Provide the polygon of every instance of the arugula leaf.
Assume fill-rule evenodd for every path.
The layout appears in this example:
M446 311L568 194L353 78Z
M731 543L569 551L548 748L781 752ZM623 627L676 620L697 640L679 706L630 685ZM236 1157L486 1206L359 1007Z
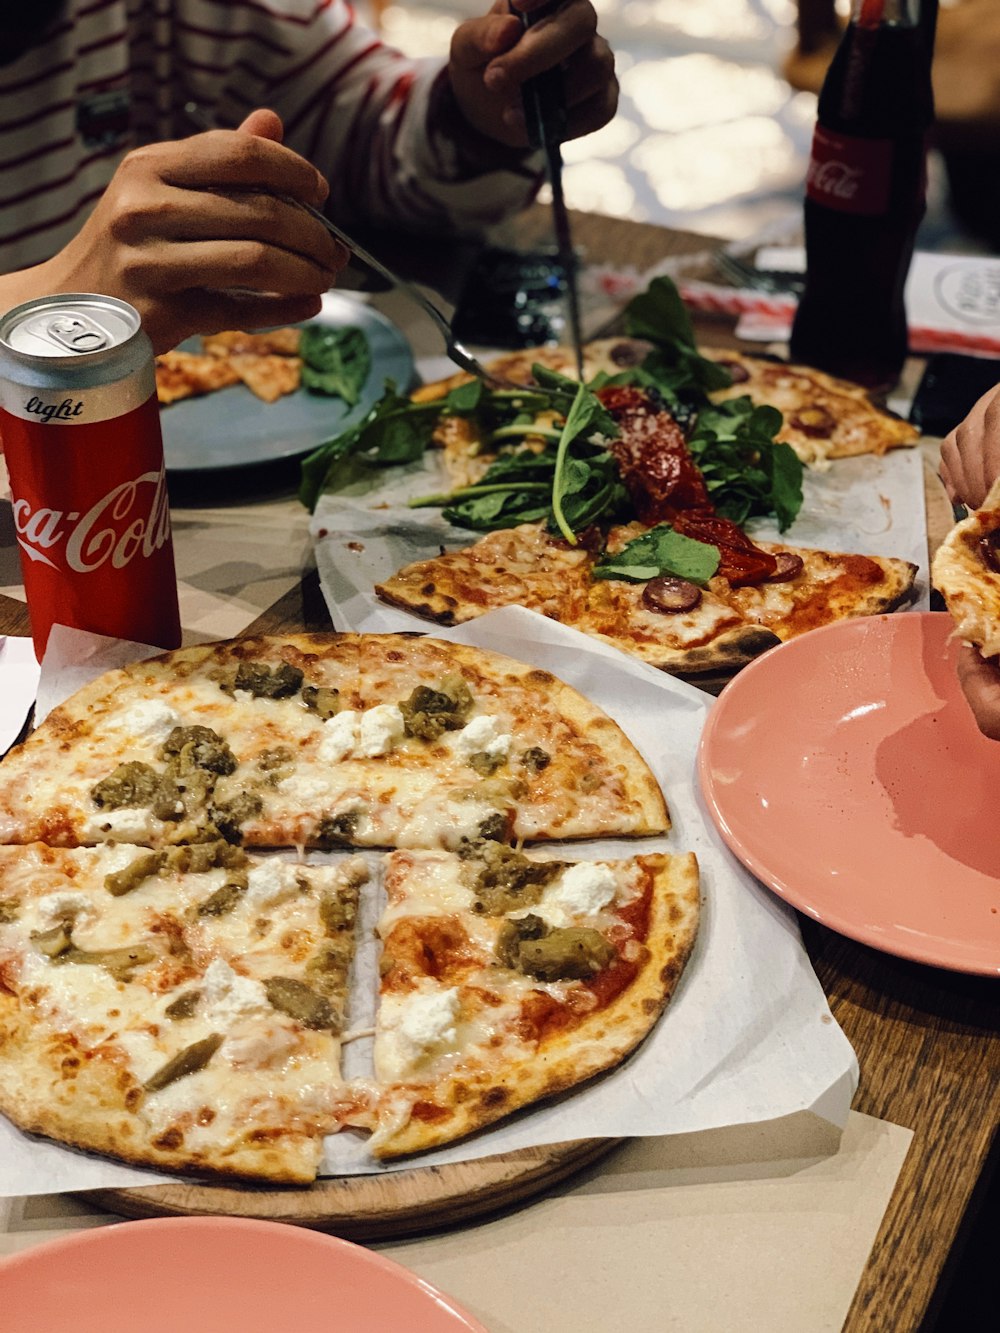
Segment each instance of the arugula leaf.
M573 459L569 453L572 442L587 432L586 440L590 444L594 435L604 438L618 434L616 423L604 406L583 384L579 384L557 446L552 487L552 513L557 528L571 545L577 544L574 525L566 511L568 499L585 488L587 476L581 478L580 468L585 466L581 459Z
M625 309L625 323L628 334L652 343L654 350L642 362L642 371L673 392L686 388L695 388L705 392L730 386L733 379L725 368L701 356L697 349L692 322L675 285L669 278L662 276L653 279L646 291L634 297Z
M593 578L644 582L665 573L702 585L715 574L720 562L720 553L715 546L697 541L674 531L670 524L664 523L650 529L614 554L606 554L593 566Z
M309 391L342 398L350 406L354 406L359 400L371 367L371 356L368 341L362 330L355 326L335 328L320 324L307 324L302 331L300 341L300 354L303 358L302 383Z
M441 409L440 402L416 403L397 393L393 381L387 380L385 393L359 423L339 436L321 445L303 460L299 499L311 511L324 489L334 487L338 461L347 457L360 456L370 466L386 466L410 462L420 458L430 442L438 413Z
M773 438L782 426L782 414L771 406L755 406L749 397L744 396L701 408L688 441L688 447L705 480L709 494L718 513L740 524L753 515L776 514L781 532L789 527L801 509L803 465L790 446Z

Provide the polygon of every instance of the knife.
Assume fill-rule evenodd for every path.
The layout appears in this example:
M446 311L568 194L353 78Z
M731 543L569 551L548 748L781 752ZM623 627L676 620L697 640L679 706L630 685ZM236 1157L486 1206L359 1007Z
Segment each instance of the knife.
M584 366L577 275L577 262L563 188L561 142L566 126L565 90L562 70L557 67L530 78L522 85L522 99L530 147L543 150L546 162L546 173L552 193L552 212L559 264L564 274L567 321L575 358L578 379L584 383ZM548 14L549 10L520 13L511 6L511 10L520 20L524 30Z

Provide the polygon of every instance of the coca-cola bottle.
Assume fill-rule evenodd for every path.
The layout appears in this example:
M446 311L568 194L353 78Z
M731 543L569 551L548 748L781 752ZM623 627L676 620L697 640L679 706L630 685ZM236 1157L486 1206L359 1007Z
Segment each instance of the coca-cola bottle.
M891 0L852 0L850 20L822 86L806 186L805 215L807 278L791 334L791 357L870 387L884 387L896 382L908 349L904 289L918 227L925 210L926 142L934 111L930 72L936 0Z

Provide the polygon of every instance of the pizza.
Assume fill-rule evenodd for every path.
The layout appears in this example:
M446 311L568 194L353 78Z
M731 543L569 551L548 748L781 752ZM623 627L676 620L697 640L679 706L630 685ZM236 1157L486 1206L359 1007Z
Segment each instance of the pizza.
M963 640L978 647L982 657L991 658L1000 654L1000 480L993 485L980 508L952 528L938 549L932 561L932 582L944 598L948 610L956 621L956 633Z
M446 1143L616 1065L645 1038L678 981L695 937L699 898L698 869L692 854L641 853L603 862L522 844L663 833L670 823L661 791L643 759L612 720L552 675L496 654L415 636L300 635L185 648L102 676L66 701L0 763L0 1111L23 1130L136 1164L201 1175L301 1184L316 1177L324 1137L348 1126L370 1133L372 1153L386 1158ZM367 979L354 963L360 900L385 886L387 903L378 928L382 943L371 1073L344 1078L341 1046L366 1034L351 1018L366 1011Z
M237 331L225 331L202 338L202 353L175 350L156 356L154 364L158 400L163 407L181 399L208 394L242 382L262 401L272 403L301 387L302 359L297 355L302 331L292 326L256 334Z
M158 400L164 406L179 400L208 393L239 383L239 376L234 369L225 362L213 357L174 350L155 357L155 376Z
M497 654L421 637L300 634L188 648L103 675L59 707L0 767L0 843L41 841L59 847L120 840L157 846L221 838L250 847L451 846L480 835L522 840L662 833L669 825L661 793L633 745L606 715L552 675Z
M381 600L446 626L461 623L504 605L517 604L589 634L652 665L675 674L693 676L733 671L776 644L835 620L893 610L910 598L917 567L895 558L842 554L762 541L755 547L774 560L774 571L761 582L747 585L718 574L703 586L666 575L643 581L594 578L599 553L580 545L574 547L536 523L488 534L470 547L406 566L375 588ZM602 551L613 553L642 533L638 524L610 530Z
M699 909L698 870L693 854L645 854L622 861L569 861L523 853L500 843L479 843L462 852L398 851L389 854L385 877L388 905L378 928L383 944L379 1006L374 1041L374 1067L378 1088L371 1145L376 1156L389 1158L433 1147L473 1131L537 1099L559 1093L619 1063L648 1033L670 997L695 940Z
M733 452L705 455L697 442L698 422L707 410L672 401L631 374L648 357L650 343L623 337L587 344L585 371L606 423L572 462L584 475L596 448L605 452L598 486L608 495L617 484L620 498L577 531L557 530L554 507L545 522L537 519L550 505L537 480L551 475L532 466L552 457L563 420L547 401L526 399L516 422L496 431L491 414L445 409L434 424L431 443L438 450L458 508L444 504L444 516L455 524L494 529L465 547L411 563L374 586L381 600L436 623L458 624L498 607L520 605L592 635L663 670L701 680L734 672L771 646L836 620L891 611L911 600L917 567L907 560L752 539L725 509L742 501L743 477L756 470L758 489L767 479L767 466L790 477L802 467L786 438L811 420L819 432L818 400L806 394L823 392L833 430L827 457L865 449L876 453L916 436L912 428L878 409L854 386L760 359L739 357L726 367L736 376L750 366L738 388L752 387L765 401L774 371L785 422L774 445L758 436L733 462ZM531 380L532 364L572 374L570 350L550 347L533 363L534 352L511 353L490 363L490 369L510 380ZM710 569L691 577L664 555L667 534L713 555ZM495 507L523 483L530 520L505 527ZM748 405L710 422L709 441L740 429L754 409ZM444 401L461 380L460 375L416 391L419 402ZM719 469L725 469L729 490L717 508ZM460 507L478 493L485 507L477 512ZM775 413L760 427L772 433L783 419ZM772 450L770 465L759 461L764 450Z
M809 367L730 350L706 348L704 354L724 367L732 377L732 387L712 392L712 401L719 402L746 395L759 404L771 405L781 411L785 419L776 439L789 443L805 464L822 465L831 460L866 454L881 455L893 448L914 445L920 434L914 426L875 403L863 387Z
M316 1174L323 1136L350 1120L353 1104L340 1075L340 1035L344 1026L359 886L369 877L361 857L322 867L253 857L224 842L178 846L158 852L129 844L68 850L39 845L0 847L0 1111L23 1129L140 1165L289 1182L310 1181Z

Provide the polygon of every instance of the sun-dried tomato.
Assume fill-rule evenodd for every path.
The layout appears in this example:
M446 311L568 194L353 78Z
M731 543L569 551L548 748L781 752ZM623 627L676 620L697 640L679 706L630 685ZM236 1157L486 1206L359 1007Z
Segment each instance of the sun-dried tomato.
M670 412L659 407L644 390L631 386L607 386L598 391L598 396L619 425L620 436L609 442L608 447L617 461L624 481L641 520L651 525L670 519L674 513L692 508L712 508L704 482L690 454L682 430Z
M758 548L733 521L707 512L690 511L675 516L672 523L675 530L690 538L716 546L720 553L720 565L717 573L725 578L734 586L740 586L761 583L777 570L777 561L774 556Z

